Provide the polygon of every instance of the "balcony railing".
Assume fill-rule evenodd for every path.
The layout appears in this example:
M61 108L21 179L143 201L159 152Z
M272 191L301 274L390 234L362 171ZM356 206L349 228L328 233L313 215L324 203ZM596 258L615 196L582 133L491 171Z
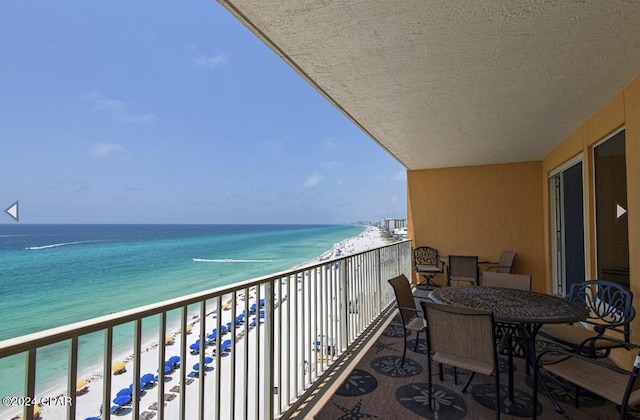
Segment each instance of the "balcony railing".
M411 241L403 241L361 253L325 261L223 287L0 342L0 359L23 354L25 359L24 392L6 403L24 405L21 409L14 407L3 415L21 414L29 420L42 409L43 418L57 410L56 418L84 418L102 411L102 419L112 419L111 409L118 410L117 418L202 419L268 419L280 417L315 383L394 300L393 291L385 280L402 273L410 275ZM36 363L38 353L49 345L67 345L67 363L60 375L66 382L66 393L59 395L46 395L37 381L38 370L51 367ZM91 379L89 392L100 393L100 407L86 407L77 389L78 381L86 376L78 357L85 334L102 334L104 344L102 354L97 355L101 366ZM123 360L114 358L114 331L121 332L125 325L133 325L133 332L127 334L128 348L134 350L128 359L126 372L118 375L112 372L114 362ZM131 402L123 405L112 403L126 377L131 384ZM180 358L179 366L166 365L172 355ZM141 382L150 367L153 379ZM1 381L22 381L22 379L1 377ZM150 339L157 345L144 345ZM176 339L173 345L171 335L174 331Z

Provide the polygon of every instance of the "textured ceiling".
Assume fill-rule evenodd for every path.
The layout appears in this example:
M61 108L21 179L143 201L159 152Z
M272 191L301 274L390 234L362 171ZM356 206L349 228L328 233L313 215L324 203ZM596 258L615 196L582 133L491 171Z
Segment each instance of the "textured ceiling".
M501 0L497 1L439 0L218 0L334 104L383 147L409 169L415 169L540 160L635 77L640 71L640 5L638 1Z

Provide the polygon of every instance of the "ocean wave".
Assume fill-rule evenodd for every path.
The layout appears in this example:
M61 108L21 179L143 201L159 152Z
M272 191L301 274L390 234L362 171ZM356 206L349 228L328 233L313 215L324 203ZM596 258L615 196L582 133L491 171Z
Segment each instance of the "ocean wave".
M27 250L40 250L58 247L63 246L74 245L78 244L87 243L99 242L101 241L94 240L92 241L79 241L60 243L46 245L40 246L36 246L26 247Z
M271 262L274 260L268 260L246 259L207 259L197 258L193 258L191 259L195 262L200 262L223 263L258 263Z

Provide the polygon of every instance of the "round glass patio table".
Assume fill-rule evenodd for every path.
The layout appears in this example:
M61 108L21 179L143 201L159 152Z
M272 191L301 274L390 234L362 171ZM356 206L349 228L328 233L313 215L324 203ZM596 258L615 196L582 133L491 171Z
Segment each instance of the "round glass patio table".
M560 297L536 292L497 287L475 286L463 286L459 287L445 287L432 290L429 295L429 299L437 303L459 306L487 311L493 313L495 320L502 322L540 325L548 323L569 323L584 320L588 314L586 309L575 303Z

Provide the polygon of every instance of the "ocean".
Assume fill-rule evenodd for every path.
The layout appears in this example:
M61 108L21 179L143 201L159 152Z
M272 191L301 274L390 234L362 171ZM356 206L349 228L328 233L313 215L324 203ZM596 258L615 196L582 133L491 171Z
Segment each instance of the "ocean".
M359 235L366 228L352 225L40 225L14 224L0 226L0 341L30 333L201 291L292 268L317 257L342 240ZM37 353L39 392L48 388L65 369L67 360L67 345L48 346ZM0 395L20 395L23 388L24 355L0 359ZM95 336L83 336L80 341L80 370L93 364L102 353L102 334ZM122 327L114 332L114 355L127 348L130 335Z

